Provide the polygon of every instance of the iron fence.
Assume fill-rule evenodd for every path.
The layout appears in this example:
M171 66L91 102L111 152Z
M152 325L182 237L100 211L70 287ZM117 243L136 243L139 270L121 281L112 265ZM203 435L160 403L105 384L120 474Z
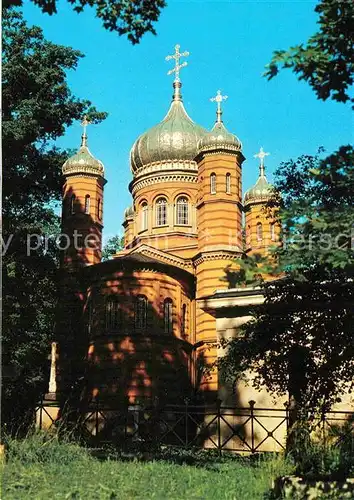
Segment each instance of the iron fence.
M218 403L214 405L198 405L186 400L184 405L151 406L133 405L124 408L108 406L98 401L74 411L59 407L58 402L42 400L36 410L38 428L42 429L68 422L74 425L76 431L90 443L111 442L125 447L135 445L145 445L148 449L163 445L173 445L185 448L205 448L217 450L220 454L224 451L255 453L270 451L284 451L291 418L291 412L286 404L283 408L267 408L257 407L255 401L250 401L248 407L226 407ZM320 434L321 439L336 445L349 435L354 449L354 411L333 411L316 420L310 421L315 433Z

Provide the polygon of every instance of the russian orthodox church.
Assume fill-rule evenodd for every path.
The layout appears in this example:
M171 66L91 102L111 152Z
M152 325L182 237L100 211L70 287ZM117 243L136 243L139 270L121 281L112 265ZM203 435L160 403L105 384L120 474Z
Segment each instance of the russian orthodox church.
M73 379L79 381L78 392L88 398L130 404L157 399L162 402L177 403L188 397L197 397L205 400L234 397L223 386L216 368L210 368L221 353L217 341L237 334L238 327L250 319L250 307L263 302L263 295L258 288L235 288L227 279L229 270L238 266L235 260L246 253L263 252L276 240L279 232L275 222L263 209L273 193L265 175L263 148L256 156L260 161L257 183L243 195L242 186L242 165L245 159L240 139L227 129L222 118L222 101L227 98L219 92L212 100L217 104L216 121L210 131L195 123L188 115L183 103L179 71L186 63L180 64L181 54L177 45L174 55L167 58L175 60L172 101L164 119L138 137L132 147L130 157L132 180L129 185L133 203L124 213L124 249L105 262L101 261L105 177L103 163L93 156L88 148L85 119L81 146L75 155L65 162L62 169L64 179L62 221L62 233L69 236L70 243L62 253L62 288L57 335L60 353L59 390L65 391ZM239 393L237 402L242 403L243 396Z

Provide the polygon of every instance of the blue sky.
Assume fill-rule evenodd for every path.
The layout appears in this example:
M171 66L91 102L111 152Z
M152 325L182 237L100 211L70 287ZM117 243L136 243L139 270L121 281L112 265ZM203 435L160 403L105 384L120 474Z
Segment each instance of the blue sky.
M193 120L210 129L215 119L215 105L208 100L220 89L229 97L224 106L223 120L227 128L241 139L246 160L243 165L243 186L245 190L257 180L258 163L253 156L261 145L270 154L266 163L269 180L280 162L300 155L315 153L320 145L331 151L342 144L352 142L353 136L352 114L349 105L319 101L306 83L300 81L289 71L284 71L269 83L262 75L265 65L270 61L273 50L284 49L307 40L316 30L315 2L307 1L195 1L181 2L170 0L156 25L157 36L146 34L139 45L132 46L125 38L104 30L100 20L95 18L95 9L87 8L82 14L75 14L66 0L59 0L58 14L51 16L44 14L31 2L27 2L23 12L29 23L41 26L47 39L82 51L85 55L77 69L68 74L68 80L74 95L91 100L99 110L108 112L109 116L103 124L88 127L89 150L105 164L107 182L104 203L105 239L122 231L123 211L131 202L128 184L131 179L129 163L129 151L137 136L163 119L169 107L172 94L172 77L166 74L171 67L165 60L165 56L172 53L176 43L181 44L181 51L189 50L188 66L181 71L182 89L185 107ZM64 147L79 147L81 127L76 123L57 144Z

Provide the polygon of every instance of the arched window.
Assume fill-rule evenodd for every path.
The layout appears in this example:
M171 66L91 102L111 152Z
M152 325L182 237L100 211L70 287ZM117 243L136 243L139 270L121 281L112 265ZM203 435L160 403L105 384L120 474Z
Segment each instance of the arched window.
M70 204L70 211L71 215L74 215L75 213L76 197L76 196L74 193L71 197Z
M226 174L225 182L226 186L225 185L226 191L227 194L231 194L231 174L229 173Z
M140 295L136 297L135 306L135 329L138 331L144 331L146 330L147 322L147 300L146 296L142 295Z
M106 304L106 330L117 330L121 328L122 324L122 312L119 305L118 297L108 297Z
M188 199L185 197L180 197L177 199L176 208L176 224L179 225L188 225L189 221L188 206Z
M252 226L248 225L246 231L246 243L249 244L251 243L251 227Z
M182 308L181 317L181 336L186 336L186 316L187 308L186 304L183 304Z
M270 236L272 241L274 241L276 238L275 227L275 223L273 222L274 223L270 223Z
M90 214L90 195L87 194L85 197L85 214Z
M164 304L164 333L167 334L172 334L173 332L173 307L172 300L168 298L169 299L165 299Z
M257 239L258 241L262 241L263 237L263 232L262 223L258 222L256 227L256 231Z
M216 194L216 174L214 173L213 172L210 176L210 193L212 194Z
M167 202L165 198L159 198L156 202L156 208L155 206L156 212L156 226L163 226L167 225Z
M141 231L144 231L148 229L148 206L146 202L143 202L141 206Z
M97 207L97 215L98 219L101 219L102 213L101 200L102 199L98 198Z

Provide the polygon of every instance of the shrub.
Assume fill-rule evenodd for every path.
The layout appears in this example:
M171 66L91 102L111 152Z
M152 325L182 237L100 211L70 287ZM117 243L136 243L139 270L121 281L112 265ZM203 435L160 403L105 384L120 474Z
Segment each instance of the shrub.
M338 430L332 429L330 435L318 437L313 434L308 423L303 422L299 422L293 426L289 434L287 446L287 454L293 461L296 468L295 473L298 475L315 478L319 477L335 479L339 479L350 476L354 471L354 445L353 434L345 428L341 430L341 434L338 434Z

